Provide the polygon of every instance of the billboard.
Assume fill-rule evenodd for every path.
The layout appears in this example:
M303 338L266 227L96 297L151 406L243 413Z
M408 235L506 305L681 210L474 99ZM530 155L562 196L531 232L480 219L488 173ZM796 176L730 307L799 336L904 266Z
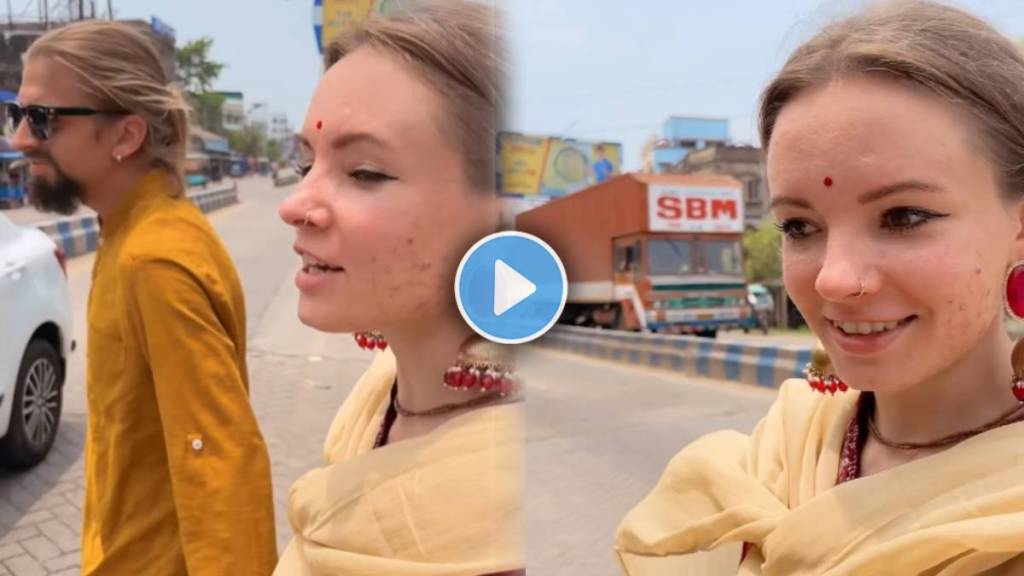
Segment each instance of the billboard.
M648 205L649 229L653 232L693 232L742 233L744 229L743 206L740 190L736 188L721 188L649 184L648 189Z
M337 35L357 25L372 15L387 15L395 10L404 0L314 0L314 32L317 42L318 50L322 53L325 45Z
M557 137L533 136L511 133L499 133L497 146L498 164L498 189L502 194L520 196L540 196L555 197L562 196L603 181L620 172L622 157L621 143L579 141Z

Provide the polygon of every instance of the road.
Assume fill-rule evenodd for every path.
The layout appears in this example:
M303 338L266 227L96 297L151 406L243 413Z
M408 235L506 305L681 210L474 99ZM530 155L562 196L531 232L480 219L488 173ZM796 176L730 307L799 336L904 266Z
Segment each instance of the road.
M631 367L562 353L531 349L522 355L523 376L528 385L527 503L528 573L549 576L610 576L620 574L612 552L613 532L624 514L652 488L668 461L683 445L708 432L727 428L748 431L767 410L775 394L763 389L723 381L686 378L660 371Z
M528 567L531 575L618 575L611 549L613 531L624 513L650 489L671 456L687 442L706 432L725 427L749 430L771 402L772 392L736 384L688 378L530 348L522 354L521 372L528 383ZM272 462L279 547L292 537L286 514L287 490L297 477L320 462L322 441L337 408L371 358L344 335L323 335L305 327L296 318L297 293L291 280L298 263L291 250L292 232L277 219L276 208L291 188L274 189L268 179L250 178L239 182L240 204L209 215L235 261L245 288L250 344L249 363L253 403L267 442ZM70 361L63 418L57 442L47 460L29 473L0 472L0 576L78 575L83 476L82 453L85 428L84 364L85 309L93 257L85 256L68 262L79 352Z

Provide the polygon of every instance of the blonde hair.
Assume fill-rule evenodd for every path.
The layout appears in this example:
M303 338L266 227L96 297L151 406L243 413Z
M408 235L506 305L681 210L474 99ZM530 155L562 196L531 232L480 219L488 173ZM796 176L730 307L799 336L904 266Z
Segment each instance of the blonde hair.
M148 135L140 151L155 167L163 168L177 179L180 189L184 189L184 168L188 144L190 107L179 89L172 84L162 63L155 42L145 31L125 22L87 21L72 24L47 32L32 44L24 57L26 61L38 57L50 58L76 73L84 90L94 98L99 107L125 110L144 119L148 126Z
M462 0L450 0L420 3L410 6L403 3L404 10L388 18L370 18L361 25L332 40L325 50L325 67L329 68L347 55L360 48L369 47L385 51L412 65L434 87L444 103L447 120L442 122L442 129L450 135L463 156L467 178L471 185L480 190L494 191L496 170L495 156L497 131L500 124L502 91L501 52L495 9L479 3Z
M857 74L867 74L888 77L925 90L955 104L969 113L980 131L981 139L1001 177L1004 190L1012 198L1024 195L1024 57L1016 46L985 22L964 11L928 1L912 0L879 4L831 25L796 50L761 96L759 129L762 145L767 149L777 120L783 108L796 96L807 89Z

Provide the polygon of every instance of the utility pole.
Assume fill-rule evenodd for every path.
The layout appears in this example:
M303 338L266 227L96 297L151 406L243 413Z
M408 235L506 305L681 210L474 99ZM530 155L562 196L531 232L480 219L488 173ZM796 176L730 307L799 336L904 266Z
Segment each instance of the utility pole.
M13 16L11 4L11 0L7 0L6 4L7 4L8 17L9 23L10 28L13 29Z
M114 18L112 6L112 0L107 0L108 10L108 18L109 20L113 20Z
M79 0L79 7L78 12L79 16L79 20L83 20L85 18L84 7L84 0Z
M49 29L49 19L48 4L48 0L43 0L44 24L44 29Z

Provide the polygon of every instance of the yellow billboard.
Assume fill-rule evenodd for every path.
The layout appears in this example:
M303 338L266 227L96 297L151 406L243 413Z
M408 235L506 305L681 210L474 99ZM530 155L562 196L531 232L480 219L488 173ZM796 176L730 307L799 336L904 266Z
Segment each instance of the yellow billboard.
M396 10L403 0L314 0L314 30L317 36L318 45L321 51L333 38L359 24L372 15L388 15Z
M498 141L498 186L500 192L507 195L526 196L562 196L603 181L620 172L622 156L621 145L617 143L580 141L556 137L534 136L511 133L500 133Z

